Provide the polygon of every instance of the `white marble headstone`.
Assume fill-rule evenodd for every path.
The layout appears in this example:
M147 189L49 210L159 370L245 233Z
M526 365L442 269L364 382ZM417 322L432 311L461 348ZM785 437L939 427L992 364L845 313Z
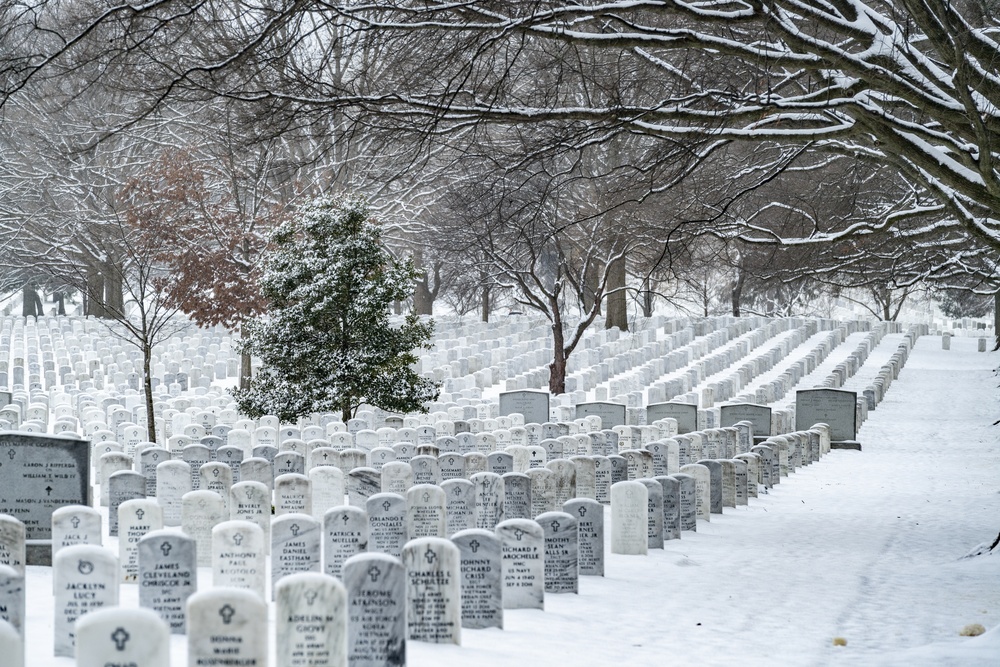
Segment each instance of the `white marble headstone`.
M139 564L139 604L156 612L169 626L172 634L186 634L186 619L187 600L198 588L198 573L196 543L191 537L168 530L161 530L145 534L138 544Z
M221 588L198 592L188 599L188 665L238 665L242 667L268 667L268 606L260 596L249 590Z
M404 548L402 559L406 570L407 630L408 639L432 643L460 644L461 628L461 583L459 550L451 541L438 537L423 537L409 541Z
M118 543L119 551L120 576L123 583L137 583L139 571L137 546L141 538L146 534L163 528L162 511L155 499L146 498L129 500L121 504L118 509L119 529Z
M24 575L8 565L0 565L0 620L7 621L17 632L24 634L25 604L26 587Z
M237 520L230 520L217 524L212 531L212 564L213 586L247 589L257 593L265 600L267 575L266 562L266 550L263 532L258 525L249 521Z
M149 667L170 667L170 634L168 626L155 612L145 609L118 608L102 609L88 613L76 622L76 667L105 667L123 665Z
M10 667L24 667L24 643L21 636L14 627L2 619L0 619L0 655L2 655L9 661Z
M312 572L290 574L277 584L275 593L276 607L276 667L347 667L347 595L345 587L336 579L328 575Z
M635 555L646 555L648 550L648 495L646 487L643 483L634 480L614 483L611 489L611 552L616 554Z
M330 576L341 577L343 565L349 557L368 551L368 516L365 510L351 506L342 505L327 511L323 519L323 528L322 571Z
M396 666L403 667L406 663L406 585L405 568L400 560L387 554L375 553L365 553L350 558L344 563L342 580L347 591L348 609L348 664L352 667L383 667Z
M77 545L62 548L53 561L53 572L55 593L54 614L54 655L58 657L72 657L75 652L75 621L86 613L105 607L112 607L118 605L118 561L110 550L103 547L91 545Z
M495 531L501 542L502 551L503 605L505 609L544 609L544 534L542 528L535 521L526 519L510 519L498 524Z
M182 531L196 541L199 566L210 567L212 560L212 540L211 536L213 527L227 518L228 514L225 510L222 499L217 492L206 490L190 491L182 497Z

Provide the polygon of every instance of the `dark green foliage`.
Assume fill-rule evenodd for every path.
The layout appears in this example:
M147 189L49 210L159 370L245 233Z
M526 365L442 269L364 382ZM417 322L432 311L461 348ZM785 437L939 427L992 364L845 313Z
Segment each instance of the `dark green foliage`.
M434 326L410 314L399 327L389 323L392 303L411 296L416 273L410 262L393 259L381 243L381 231L362 200L321 198L304 206L293 220L280 226L270 238L274 248L264 255L265 268L261 283L262 292L269 304L267 316L247 323L242 347L264 363L248 389L233 392L240 411L253 418L269 413L287 422L315 412L339 412L346 422L363 402L395 413L422 410L425 402L437 399L438 386L410 369L417 359L414 349L426 346Z

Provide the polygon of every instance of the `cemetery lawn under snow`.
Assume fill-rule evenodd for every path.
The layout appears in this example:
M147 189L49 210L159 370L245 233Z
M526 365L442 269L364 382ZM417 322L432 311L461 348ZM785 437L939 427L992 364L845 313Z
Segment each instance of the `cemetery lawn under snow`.
M767 494L723 513L646 556L607 555L606 578L580 577L580 595L546 595L545 611L506 610L504 630L462 630L462 647L407 642L410 667L576 665L1000 665L1000 553L962 558L979 544L992 541L1000 530L1000 426L990 426L1000 415L993 367L1000 364L1000 354L976 352L976 338L954 338L951 351L942 351L940 336L923 336L885 398L858 433L864 452L835 450L815 464L798 469ZM53 609L51 570L29 566L26 665L37 667L73 666L71 658L52 658ZM172 666L183 667L187 660L185 638L172 637ZM138 607L136 585L121 586L121 604ZM987 634L973 638L959 637L962 627L975 623L985 626ZM209 567L198 574L203 587L212 580ZM847 646L834 646L837 636L846 640ZM105 543L116 550L115 538Z

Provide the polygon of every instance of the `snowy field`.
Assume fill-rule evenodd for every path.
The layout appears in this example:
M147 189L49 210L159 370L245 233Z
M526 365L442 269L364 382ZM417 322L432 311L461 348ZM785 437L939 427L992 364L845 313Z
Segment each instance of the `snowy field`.
M858 434L865 451L833 451L816 464L798 470L747 507L730 508L646 557L608 554L606 578L581 577L580 595L546 595L546 611L507 610L504 630L462 630L462 647L408 643L408 663L411 667L573 665L1000 665L1000 553L962 559L979 544L992 541L1000 528L1000 449L994 422L1000 417L993 366L1000 365L1000 355L976 352L976 339L954 338L951 351L942 351L940 336L921 337L902 372ZM27 667L70 666L73 659L52 657L53 609L50 569L28 567ZM186 665L186 638L172 637L172 666ZM977 622L989 631L977 638L959 637L962 627ZM122 605L138 606L136 585L122 585ZM201 582L211 581L210 568L200 570ZM834 638L846 639L846 646L834 646ZM105 543L116 550L115 537Z

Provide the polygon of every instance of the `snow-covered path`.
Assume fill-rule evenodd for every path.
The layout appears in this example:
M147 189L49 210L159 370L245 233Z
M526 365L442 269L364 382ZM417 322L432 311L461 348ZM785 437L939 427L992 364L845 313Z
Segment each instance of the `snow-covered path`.
M1000 554L961 560L977 544L992 540L1000 529L1000 449L993 421L1000 418L993 367L1000 364L1000 355L976 352L976 339L954 338L951 351L941 351L940 337L921 337L901 374L859 433L863 452L835 450L818 462L796 472L746 507L730 508L646 557L609 555L606 578L581 577L580 595L546 595L546 611L508 610L505 630L463 630L461 647L408 643L409 667L472 665L479 667L699 665L1000 665ZM28 665L32 667L70 667L72 659L52 657L52 605L50 569L29 567ZM994 629L981 638L960 638L959 629L974 622ZM186 665L185 638L172 638L173 667ZM135 586L122 586L122 605L137 606ZM210 570L201 569L200 582L210 582ZM847 647L833 646L833 637L847 639Z

